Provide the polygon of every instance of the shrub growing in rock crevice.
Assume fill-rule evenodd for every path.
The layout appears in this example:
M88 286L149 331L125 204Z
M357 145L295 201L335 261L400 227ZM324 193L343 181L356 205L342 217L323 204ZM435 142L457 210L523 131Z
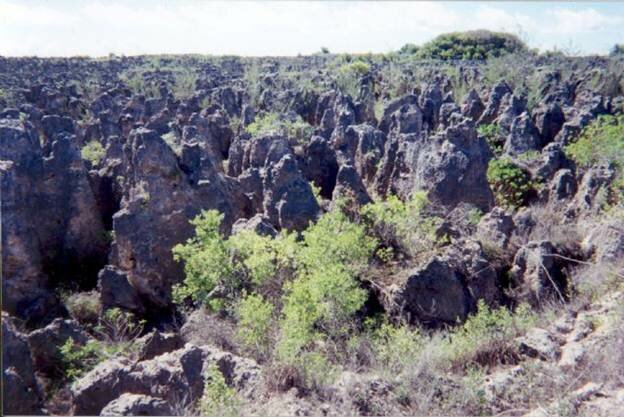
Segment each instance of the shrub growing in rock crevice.
M487 179L495 195L498 204L509 207L518 207L523 205L526 201L530 194L534 189L534 184L531 179L529 174L523 170L508 157L497 158L490 161L487 172Z

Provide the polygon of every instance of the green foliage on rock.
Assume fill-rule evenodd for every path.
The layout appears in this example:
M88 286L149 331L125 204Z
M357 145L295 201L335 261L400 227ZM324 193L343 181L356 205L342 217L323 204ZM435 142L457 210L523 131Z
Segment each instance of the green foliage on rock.
M319 221L304 232L304 237L297 258L298 269L297 278L287 285L284 302L281 339L278 348L279 356L285 360L292 360L308 345L323 334L333 337L343 336L348 329L351 317L362 307L366 298L366 291L360 287L356 277L365 268L377 242L367 235L363 226L351 222L342 212L335 210L323 216Z
M504 157L491 160L488 166L487 174L487 178L498 203L498 204L509 207L519 207L525 202L530 192L534 189L534 185L528 173L525 172L508 157Z
M66 378L70 381L77 379L94 367L104 359L103 351L103 347L101 343L97 341L91 341L82 346L78 346L70 336L66 341L59 349L61 356L62 367Z
M603 163L612 164L619 168L624 167L624 116L601 115L585 128L577 140L566 147L566 154L581 166L586 168L592 165Z
M526 45L516 36L508 33L500 32L493 32L485 30L475 30L477 31L455 32L440 35L431 41L424 44L417 52L417 57L425 59L460 60L483 60L513 53L523 52L527 51Z
M430 204L424 191L416 191L409 200L405 202L393 195L388 196L385 201L370 203L362 208L361 215L371 234L377 235L385 246L397 248L409 255L414 255L433 248L438 241L436 231L442 220L438 217L426 215L425 211Z
M485 125L480 125L477 129L478 134L485 139L493 153L499 157L503 152L504 138L502 135L501 130L499 126L495 124L483 124Z
M595 165L603 164L611 166L616 170L616 177L612 183L611 189L615 192L615 200L622 202L621 194L624 190L624 115L613 116L611 115L601 115L584 129L576 141L566 146L565 151L568 157L572 159L582 168L588 168Z
M310 124L306 122L298 115L292 120L283 117L276 113L268 113L259 117L245 128L246 132L253 136L258 136L272 133L285 135L295 144L303 144L307 142L313 134L314 130Z
M92 140L84 146L81 150L81 155L84 160L90 161L93 165L97 165L104 156L105 154L105 150L101 143L95 140Z
M615 44L611 49L609 55L613 57L618 56L624 55L624 44Z
M235 389L227 385L226 380L216 364L212 364L206 371L203 394L199 402L199 410L202 416L213 417L219 417L223 416L228 417L232 417L240 415L240 409L241 403L238 397Z
M195 302L209 306L211 301L218 302L211 292L219 285L222 297L230 294L237 288L238 284L235 280L234 268L231 263L227 244L220 234L219 229L223 215L214 210L203 212L190 222L195 228L195 236L183 244L177 245L172 249L175 261L184 261L184 267L185 277L183 285L173 286L173 300L179 303L189 296ZM217 303L211 306L218 308Z
M204 212L192 221L197 235L173 249L174 259L185 261L185 278L182 284L174 287L174 300L179 303L188 298L197 303L220 309L239 299L245 290L250 294L238 304L239 329L244 343L250 347L256 346L260 355L267 355L268 334L273 308L267 296L275 303L283 296L280 339L278 349L280 357L285 360L293 359L314 341L327 337L333 338L344 334L350 324L353 314L361 308L366 298L366 291L360 287L357 277L364 269L377 243L366 234L365 227L350 221L342 212L335 210L325 215L305 231L301 240L297 240L295 235L283 232L275 237L261 236L245 230L226 239L219 234L219 226L223 216L214 211ZM260 320L253 314L261 314Z
M335 70L335 78L336 84L339 90L355 99L359 94L359 84L361 77L367 74L370 70L369 64L360 60L357 60L343 64Z
M448 337L443 344L441 362L449 365L458 366L466 368L472 364L481 365L494 365L499 362L502 357L510 352L513 339L535 325L537 316L533 313L528 305L522 305L516 309L515 314L503 307L496 309L492 309L481 299L477 307L477 312L469 317L464 324L450 332Z
M251 352L263 357L268 356L272 348L270 334L272 327L272 319L275 308L274 305L267 301L261 296L256 294L252 294L242 299L237 306L238 332L238 337L243 346Z

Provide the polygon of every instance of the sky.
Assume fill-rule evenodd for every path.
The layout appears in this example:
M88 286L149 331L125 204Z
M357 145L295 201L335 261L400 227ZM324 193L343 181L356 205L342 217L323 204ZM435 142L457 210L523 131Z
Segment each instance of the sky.
M477 29L501 30L518 34L532 47L542 50L557 49L576 54L606 54L615 43L624 43L624 2L453 2L297 1L239 1L143 0L133 1L111 0L0 0L0 56L72 56L79 55L104 56L110 53L128 55L166 53L194 53L218 55L291 55L315 53L325 46L332 52L390 52L407 43L421 44L444 32Z

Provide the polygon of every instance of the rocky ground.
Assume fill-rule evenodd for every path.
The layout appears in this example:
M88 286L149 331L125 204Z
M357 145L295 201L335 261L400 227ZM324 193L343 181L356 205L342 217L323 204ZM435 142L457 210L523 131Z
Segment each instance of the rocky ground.
M236 408L219 411L261 415L624 415L624 289L624 218L621 194L622 154L584 165L566 150L600 117L624 113L624 64L621 57L518 56L483 62L410 61L397 56L320 56L246 59L231 57L172 56L51 59L0 57L0 162L2 206L2 317L3 411L8 414L165 415L211 414L197 403L222 378L222 390L236 397ZM405 202L422 190L429 202L427 215L436 216L434 241L414 240L394 248L403 255L387 259L375 258L358 279L370 298L356 320L378 314L426 334L427 345L416 354L404 356L400 371L334 360L334 379L313 387L279 371L272 357L250 354L236 342L237 317L189 303L181 305L172 301L172 286L185 278L184 263L173 260L172 248L195 234L191 220L203 210L215 209L224 214L221 230L225 236L248 229L269 236L283 229L298 232L348 200L350 215L357 219L362 206L394 196ZM531 324L504 340L500 352L471 352L471 367L428 369L425 352L455 334L453 329L477 311L480 300L492 308L516 309L524 302L532 307ZM87 352L67 350L68 341L82 347L96 340L105 352L86 369ZM492 161L505 161L514 178L492 174ZM221 377L205 378L216 369ZM71 374L74 364L83 372Z

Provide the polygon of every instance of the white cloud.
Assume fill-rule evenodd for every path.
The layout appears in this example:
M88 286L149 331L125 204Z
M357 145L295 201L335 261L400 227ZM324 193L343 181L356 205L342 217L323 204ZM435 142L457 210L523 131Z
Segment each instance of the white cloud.
M77 17L66 13L60 12L52 8L44 6L32 6L30 7L19 4L7 2L0 2L0 22L4 25L8 24L15 25L63 25L73 23L77 21Z
M551 31L562 34L574 34L580 32L596 31L604 29L609 26L620 25L620 29L624 23L624 18L621 16L607 16L591 8L580 10L558 9L548 12L554 20L549 27Z
M624 24L622 16L607 16L592 8L584 9L565 7L550 9L545 5L541 12L510 12L503 4L490 3L466 7L460 3L418 2L206 2L183 0L176 2L133 2L118 0L86 0L75 5L53 6L47 2L28 6L15 0L0 0L0 55L75 55L80 54L105 55L109 52L131 54L165 52L258 55L290 55L315 52L325 45L335 52L383 52L396 49L408 42L421 43L443 32L483 28L528 33L535 46L552 46L567 36L586 33L600 33L606 28ZM590 51L593 39L584 39Z

